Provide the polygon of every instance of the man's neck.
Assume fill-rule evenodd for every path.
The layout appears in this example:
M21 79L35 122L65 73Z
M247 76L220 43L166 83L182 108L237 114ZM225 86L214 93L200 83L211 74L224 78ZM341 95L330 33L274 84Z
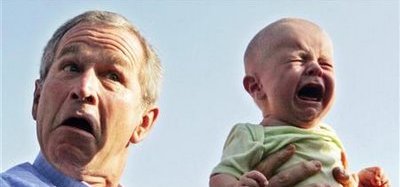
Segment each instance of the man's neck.
M42 153L39 153L33 164L33 166L36 170L39 173L50 182L51 182L52 185L57 186L83 186L81 187L87 186L79 180L76 180L76 179L64 174L59 170L54 167L44 156Z
M127 157L127 153L122 155L106 157L105 159L99 159L95 157L88 163L86 165L82 166L72 163L61 162L53 163L50 162L54 167L65 175L75 179L91 186L100 187L116 187L120 186L119 181L123 171L126 161Z
M117 159L114 156L112 162L111 160L103 161L104 162L99 161L96 163L89 163L89 165L76 173L79 173L79 178L83 181L91 186L96 187L116 187L120 186L119 183L120 178L122 174L126 161L126 157L123 158L125 159Z

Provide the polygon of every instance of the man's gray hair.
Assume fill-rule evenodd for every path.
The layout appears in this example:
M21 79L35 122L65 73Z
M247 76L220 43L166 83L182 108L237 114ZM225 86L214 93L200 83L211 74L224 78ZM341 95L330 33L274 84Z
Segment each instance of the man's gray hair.
M145 106L146 107L155 103L158 97L160 90L161 79L162 73L162 69L159 58L152 47L132 24L124 17L116 13L105 11L87 11L71 19L58 28L49 41L44 49L40 67L40 80L43 82L46 78L50 68L54 61L57 49L60 41L67 31L80 23L96 24L114 27L120 29L125 30L135 35L139 40L143 49L145 58L143 62L138 66L139 68L138 78L142 92L142 96Z

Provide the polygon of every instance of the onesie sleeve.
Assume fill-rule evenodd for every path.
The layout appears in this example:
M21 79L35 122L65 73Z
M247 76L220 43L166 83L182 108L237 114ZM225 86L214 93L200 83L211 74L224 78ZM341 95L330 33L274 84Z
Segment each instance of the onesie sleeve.
M258 125L246 124L236 124L233 128L228 136L224 146L223 151L221 162L214 168L211 175L220 174L222 173L231 175L237 178L237 179L246 172L251 170L261 161L263 153L263 147L262 143L263 137L262 127Z

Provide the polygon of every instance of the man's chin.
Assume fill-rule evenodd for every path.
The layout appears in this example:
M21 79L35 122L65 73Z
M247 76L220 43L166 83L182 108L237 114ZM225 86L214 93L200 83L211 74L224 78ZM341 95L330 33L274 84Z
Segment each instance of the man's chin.
M60 146L54 153L54 159L53 159L57 164L58 165L71 165L75 167L79 167L84 166L89 163L93 156L90 156L93 154L87 154L87 151L85 152L78 150L68 149L67 146L62 147Z
M45 145L45 152L46 158L52 159L48 161L53 161L62 165L71 164L75 166L83 166L90 162L97 152L98 146L94 137L92 136L84 136L78 133L67 128L60 128L52 132L47 140L47 145Z
M74 144L66 144L68 143L59 144L59 142L54 142L54 144L50 144L47 150L44 150L43 153L50 164L52 165L64 173L76 172L81 170L86 167L96 154L96 150L92 147L90 148L86 147L86 149L82 148L83 147L78 147Z

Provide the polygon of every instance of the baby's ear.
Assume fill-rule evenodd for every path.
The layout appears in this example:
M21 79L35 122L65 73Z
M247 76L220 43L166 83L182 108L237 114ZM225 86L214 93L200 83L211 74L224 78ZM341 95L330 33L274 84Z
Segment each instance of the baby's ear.
M261 90L262 86L256 77L250 75L246 75L243 80L243 85L246 91L250 94L253 99L258 100L262 100L266 98L266 95L262 89Z

